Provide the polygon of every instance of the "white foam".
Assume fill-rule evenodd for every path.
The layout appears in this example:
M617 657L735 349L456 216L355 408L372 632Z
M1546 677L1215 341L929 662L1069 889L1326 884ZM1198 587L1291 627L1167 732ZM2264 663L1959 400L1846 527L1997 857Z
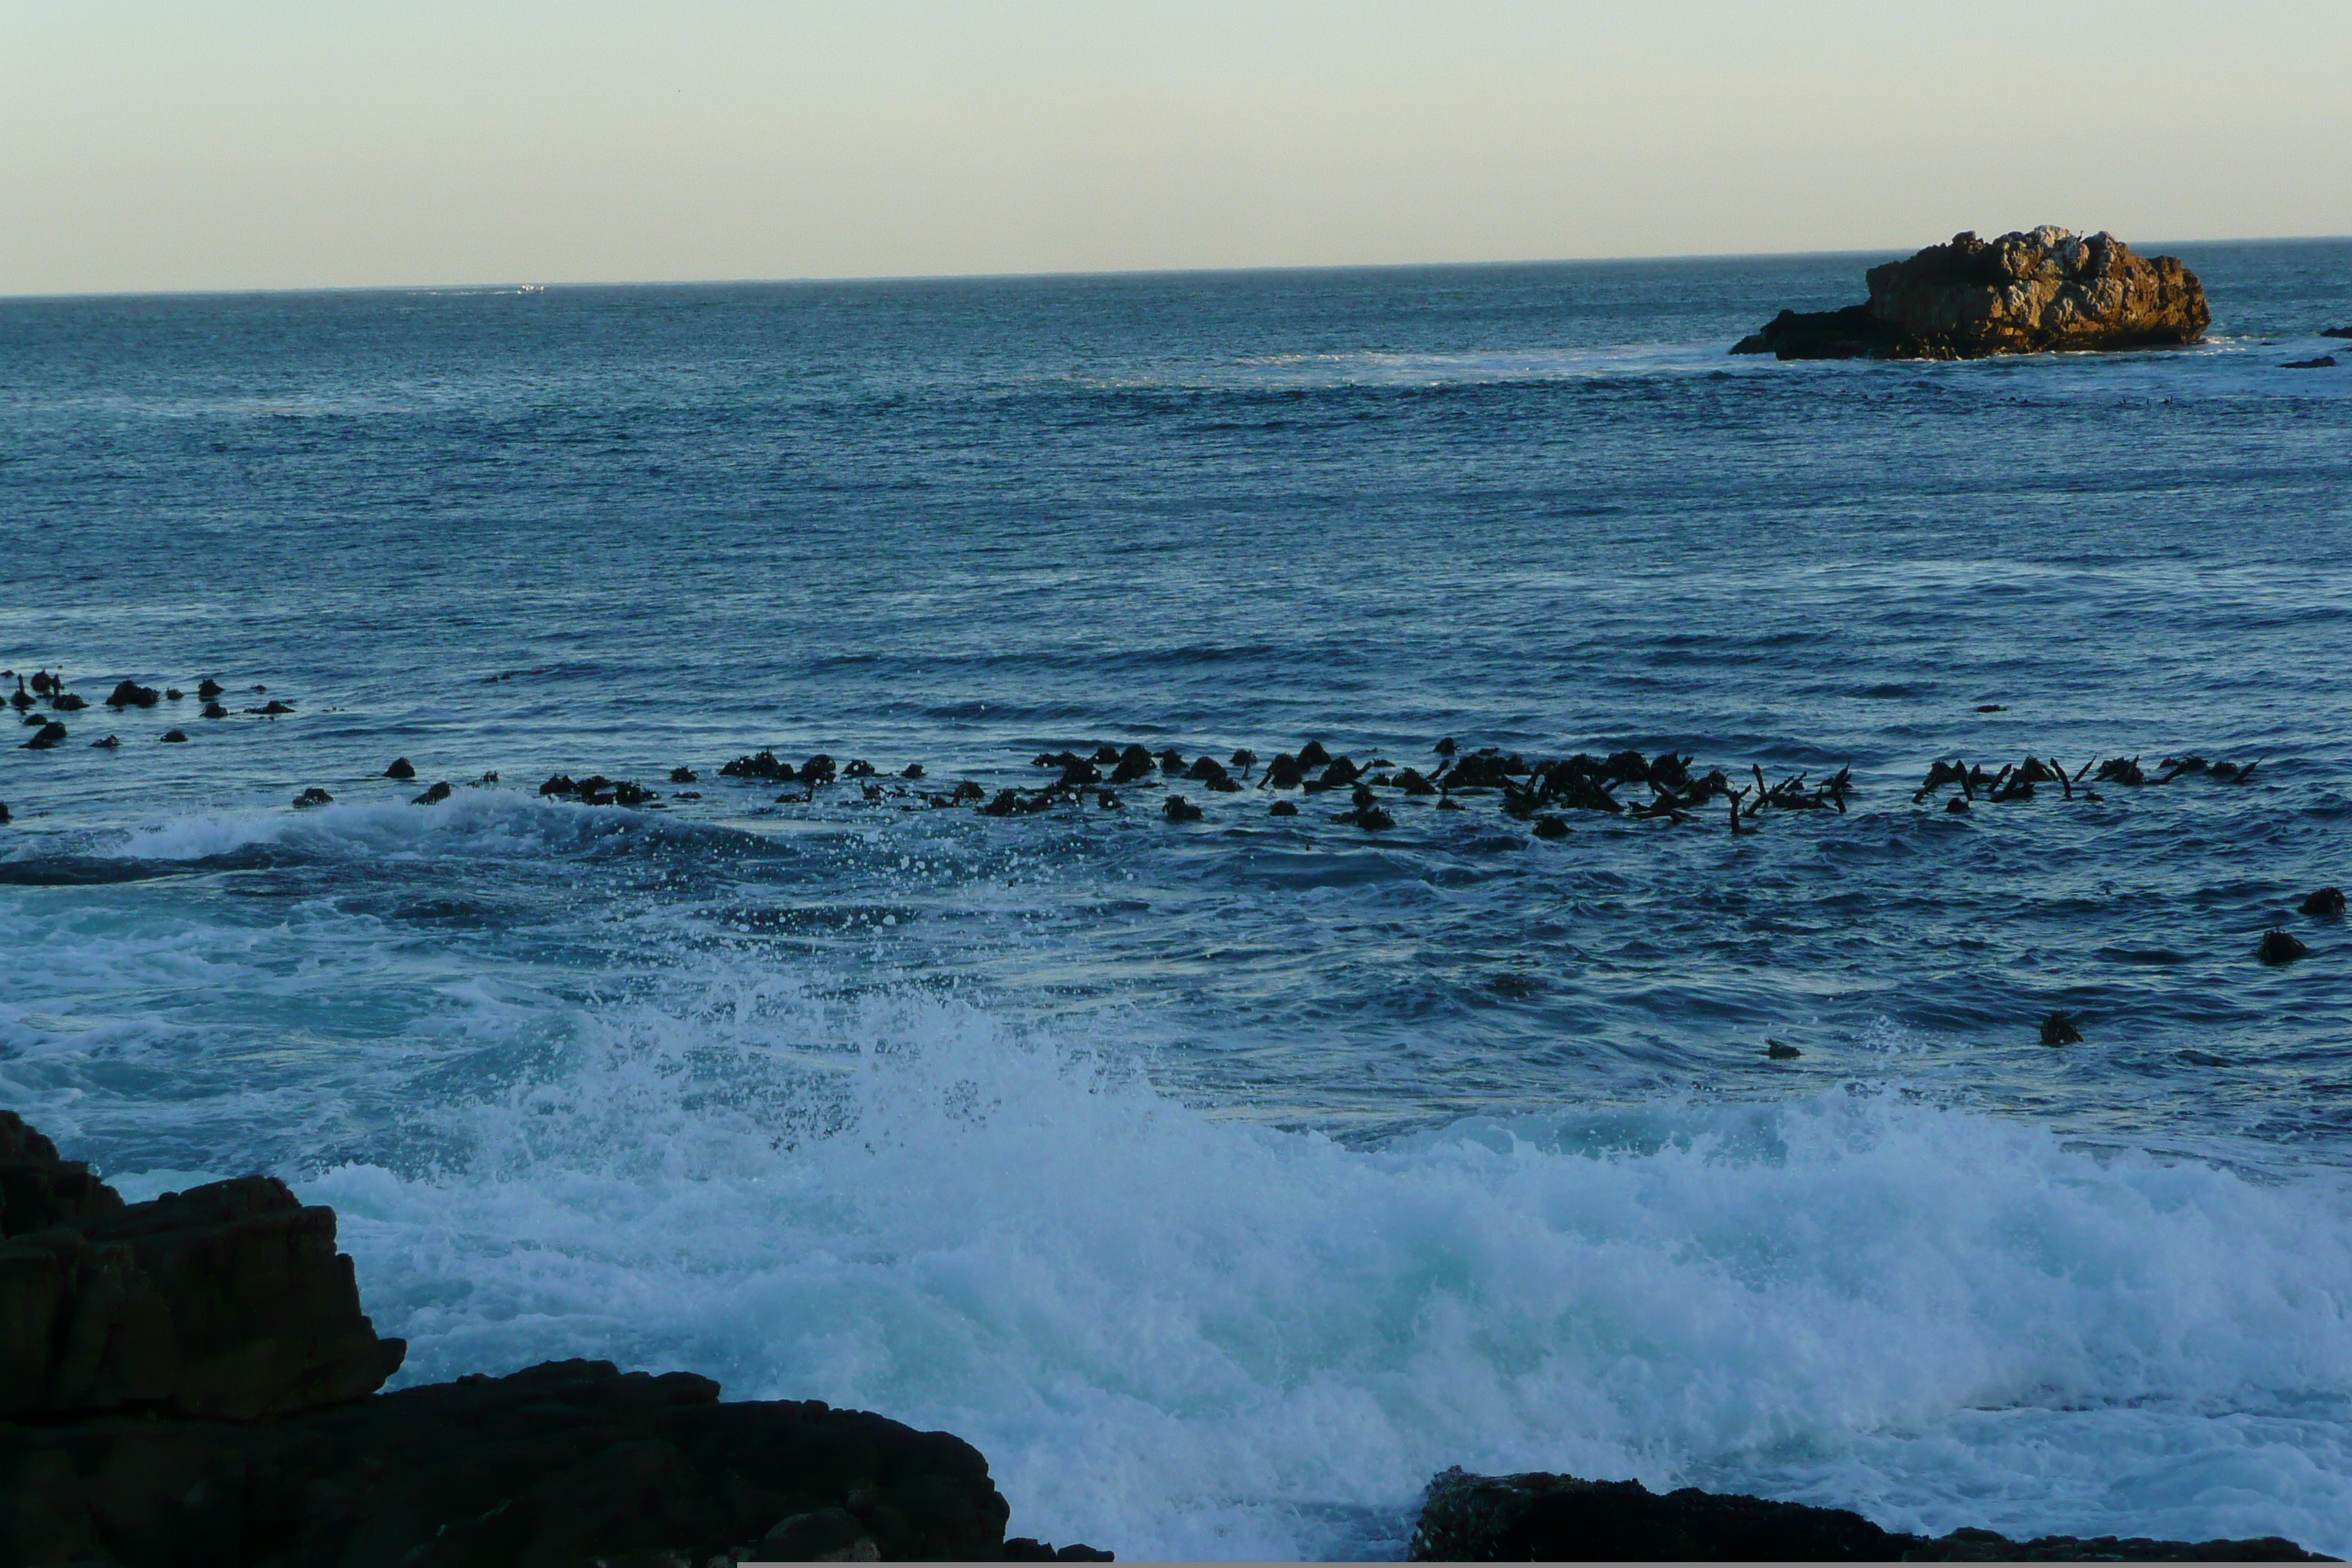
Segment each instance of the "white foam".
M417 806L404 798L334 805L299 811L278 807L187 814L131 832L108 848L110 853L129 859L189 861L226 855L257 845L278 845L329 855L372 854L527 853L620 825L643 822L642 816L543 801L513 789L465 789L436 806Z
M414 1343L409 1376L427 1379L576 1353L712 1373L738 1397L816 1396L961 1433L987 1453L1020 1532L1111 1546L1128 1557L1282 1556L1394 1549L1422 1483L1446 1464L1748 1486L1861 1506L1894 1526L2293 1535L2317 1549L2352 1549L2347 1385L2352 1385L2352 1196L2323 1181L2268 1186L2204 1166L2095 1159L2027 1126L1863 1093L1778 1109L1678 1108L1626 1118L1470 1124L1373 1152L1202 1114L1158 1095L1117 1057L1014 1039L976 1010L917 1000L822 1007L735 993L704 1008L615 1015L568 1072L460 1114L441 1128L472 1148L461 1169L426 1177L345 1166L302 1184L341 1210L373 1311Z

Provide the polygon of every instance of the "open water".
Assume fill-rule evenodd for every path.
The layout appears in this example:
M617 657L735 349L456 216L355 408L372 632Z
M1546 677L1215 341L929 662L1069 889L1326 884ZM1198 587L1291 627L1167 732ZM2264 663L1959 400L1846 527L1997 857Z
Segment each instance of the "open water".
M582 1353L717 1375L735 1396L821 1397L963 1434L988 1454L1021 1532L1150 1556L1396 1555L1432 1471L1549 1468L1853 1506L1890 1527L2288 1536L2352 1552L2352 942L2296 903L2352 871L2352 369L2285 370L2352 317L2352 242L2183 247L2214 300L2213 339L2192 351L1948 364L1778 364L1723 352L1775 310L1856 299L1866 257L1155 277L0 301L0 664L62 670L89 706L54 750L0 749L0 1095L133 1195L259 1168L335 1206L378 1326L412 1340L407 1381ZM1848 809L1672 822L1575 810L1554 842L1473 794L1455 813L1385 791L1387 832L1172 780L1011 819L926 805L915 790L1041 784L1034 753L1114 743L1266 757L1304 744L1428 771L1440 737L1538 756L1676 749L1746 779L1853 768ZM2012 762L2197 754L2256 771L1945 810L1912 796L1932 759ZM760 746L928 772L795 805L718 766ZM665 798L633 810L540 797L553 771L641 780ZM123 677L191 693L150 710L100 705ZM2283 969L2253 956L2278 921L2311 949ZM2038 1043L2051 1010L2080 1018L2080 1045ZM204 676L226 684L228 718L196 716Z

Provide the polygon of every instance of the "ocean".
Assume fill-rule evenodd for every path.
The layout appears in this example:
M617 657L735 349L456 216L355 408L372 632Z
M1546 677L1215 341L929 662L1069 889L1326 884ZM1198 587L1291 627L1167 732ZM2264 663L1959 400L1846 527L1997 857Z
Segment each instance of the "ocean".
M2352 319L2352 241L2172 246L2205 279L2216 324L2195 350L1950 363L1779 363L1725 353L1773 312L1857 300L1867 256L1079 278L0 300L0 664L58 671L87 702L52 749L0 748L0 1098L134 1197L258 1169L334 1207L378 1328L412 1342L404 1383L582 1355L712 1374L736 1397L816 1397L961 1434L987 1454L1019 1532L1148 1557L1398 1556L1433 1471L1546 1469L1849 1506L1894 1529L2284 1536L2352 1554L2352 945L2300 900L2352 875L2352 368L2293 370ZM1679 754L1739 785L1851 779L1822 810L1561 811L1549 838L1493 791L1375 794L1392 827L1348 821L1349 793L1263 790L1269 761L1314 742L1390 780L1465 755ZM1165 773L1002 817L950 797L1051 784L1035 757L1131 745L1257 763L1230 793ZM2067 771L2022 799L1914 797L1936 760L1998 770L2032 755ZM813 788L720 770L760 750L875 769ZM539 793L555 773L643 784L635 807ZM120 679L183 691L150 709L103 705ZM2290 965L2256 961L2273 925L2310 950ZM2074 773L2137 757L2139 786Z

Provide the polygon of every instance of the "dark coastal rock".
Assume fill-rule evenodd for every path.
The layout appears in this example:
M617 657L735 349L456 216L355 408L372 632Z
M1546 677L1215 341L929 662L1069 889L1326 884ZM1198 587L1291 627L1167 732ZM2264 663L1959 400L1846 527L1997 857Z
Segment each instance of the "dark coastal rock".
M0 1421L57 1421L113 1412L149 1412L247 1421L370 1394L400 1365L404 1342L379 1338L361 1310L351 1259L336 1250L333 1211L304 1205L276 1178L252 1176L198 1187L127 1206L80 1163L58 1160L53 1146L12 1114L0 1113L0 1191L5 1191L5 1241L0 1241Z
M294 706L281 700L274 699L263 706L247 711L261 716L275 717L289 714L295 711Z
M108 705L119 709L130 707L149 708L156 705L161 700L161 694L156 689L141 686L131 680L126 679L120 681L106 700Z
M0 826L5 826L12 820L10 813L5 802L0 802Z
M228 716L228 711L218 700L206 701L200 711L200 717L209 720L224 719Z
M836 775L835 761L829 754L816 753L806 760L797 776L813 790L818 785L834 782Z
M465 1568L728 1563L836 1553L850 1560L1002 1560L1008 1509L979 1452L957 1437L813 1402L719 1402L719 1385L692 1373L621 1373L610 1362L572 1361L394 1393L266 1423L100 1421L0 1429L0 1560L28 1565L121 1563L127 1568Z
M1780 1060L1800 1059L1803 1054L1801 1048L1776 1039L1768 1039L1763 1054L1769 1059Z
M414 780L416 775L415 769L406 758L401 757L394 760L384 771L382 776L390 779L401 781Z
M224 694L226 689L215 679L206 677L196 689L196 694L200 700L208 700L216 699Z
M174 728L165 731L158 740L164 743L186 743L189 738L184 731Z
M321 786L310 786L291 802L294 808L304 809L332 804L334 797Z
M1963 1530L1934 1538L1885 1531L1854 1511L1684 1489L1660 1495L1634 1481L1609 1482L1540 1473L1496 1478L1470 1475L1455 1468L1433 1478L1407 1554L1413 1561L2323 1561L2279 1537L2191 1543L2136 1538L2048 1536L2020 1542L1985 1531Z
M89 705L78 694L64 692L52 697L51 705L55 710L69 712L82 710Z
M177 688L167 688L163 694L166 700L173 701L178 701L184 699L184 693Z
M1276 799L1269 807L1269 815L1273 816L1297 816L1299 809L1295 802Z
M436 805L449 798L454 792L451 784L446 780L436 783L413 799L412 804L422 805Z
M2318 335L2328 338L2344 339L2352 339L2352 326L2322 329Z
M1202 820L1203 814L1202 808L1189 802L1182 795L1169 795L1163 802L1163 816L1171 824Z
M89 743L93 749L119 749L121 743L117 736L110 733L101 739Z
M1536 817L1533 822L1533 833L1538 839L1557 840L1569 837L1571 831L1570 826L1564 819L1555 815L1547 814Z
M684 766L677 766L670 771L669 781L675 784L684 784L698 782L698 776L691 768Z
M44 750L53 748L68 738L68 731L63 723L53 721L43 721L35 735L24 744L23 749Z
M1303 769L1313 769L1326 766L1332 761L1331 755L1319 741L1310 741L1301 750L1297 756L1298 764Z
M2304 370L2308 369L2338 368L2338 361L2332 355L2323 355L2313 358L2298 361L2283 363L2279 368Z
M791 766L781 762L772 751L764 749L755 753L740 757L722 765L719 771L722 777L749 777L768 780L782 780L796 776Z
M2074 1016L2063 1011L2052 1011L2041 1023L2039 1032L2040 1044L2053 1047L2083 1043L2084 1038Z
M1259 787L1270 789L1293 789L1302 787L1306 780L1306 766L1298 758L1286 752L1277 754L1267 766L1266 773Z
M2326 919L2340 919L2347 913L2347 897L2340 888L2330 886L2317 889L2306 897L2300 905L2298 911L2306 916Z
M0 1563L27 1568L727 1568L741 1560L1108 1561L1108 1552L1003 1537L1008 1510L979 1453L957 1437L813 1402L719 1403L718 1384L690 1373L623 1373L610 1362L573 1360L384 1394L375 1392L401 1361L403 1342L379 1339L361 1310L350 1258L335 1251L333 1212L303 1205L276 1179L247 1176L131 1205L13 1113L0 1111Z
M2002 354L2178 345L2197 342L2211 320L2200 282L2175 257L2142 258L2105 232L2085 237L2049 226L1986 241L1970 233L1867 272L1868 301L1829 312L1787 311L1733 348L1733 353L1771 353L1780 359L1967 359Z
M2307 956L2309 950L2305 944L2287 931L2274 928L2264 933L2257 947L2257 956L2262 963L2274 967L2287 965Z
M1156 770L1157 762L1148 749L1139 744L1130 744L1118 752L1115 768L1108 781L1115 785L1129 784L1146 779Z
M568 775L558 773L552 775L539 786L538 794L542 796L559 796L572 795L576 789L576 783Z

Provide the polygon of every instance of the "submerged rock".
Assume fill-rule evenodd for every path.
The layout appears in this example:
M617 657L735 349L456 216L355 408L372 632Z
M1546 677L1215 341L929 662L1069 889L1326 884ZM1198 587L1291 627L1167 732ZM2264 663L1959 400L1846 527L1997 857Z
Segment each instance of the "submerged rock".
M2343 917L2347 911L2347 897L2340 888L2329 886L2315 890L2305 898L2299 907L2299 912L2307 916L2325 919Z
M2211 320L2200 281L2174 257L2143 258L2106 233L2083 237L2047 226L1987 241L1971 233L1867 271L1868 301L1825 313L1787 310L1731 350L1735 353L1771 353L1780 359L1969 359L2000 354L2180 345L2198 342Z
M119 709L129 707L149 708L156 705L161 700L161 694L156 689L141 686L127 679L119 682L106 700L108 705Z
M2273 966L2284 966L2308 955L2309 949L2305 944L2287 931L2274 928L2264 933L2257 948L2257 956L2263 963Z
M1433 1478L1407 1554L1413 1561L2321 1561L2280 1537L2192 1543L2137 1538L2048 1536L2019 1542L1986 1531L1963 1530L1933 1538L1885 1531L1854 1511L1685 1489L1655 1495L1637 1481L1606 1482L1544 1473L1483 1478L1454 1468Z
M2074 1016L2063 1011L2052 1011L2040 1024L2039 1039L2042 1046L2054 1047L2083 1043L2084 1038Z

